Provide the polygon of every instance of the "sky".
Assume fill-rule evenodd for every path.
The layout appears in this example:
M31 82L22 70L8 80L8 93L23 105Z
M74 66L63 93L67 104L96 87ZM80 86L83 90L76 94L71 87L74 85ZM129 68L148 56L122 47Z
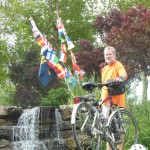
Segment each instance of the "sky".
M136 89L136 94L140 100L142 97L142 92L143 86L142 85L142 81L140 81L137 86ZM148 95L148 99L150 100L150 75L148 78L148 87L147 91Z

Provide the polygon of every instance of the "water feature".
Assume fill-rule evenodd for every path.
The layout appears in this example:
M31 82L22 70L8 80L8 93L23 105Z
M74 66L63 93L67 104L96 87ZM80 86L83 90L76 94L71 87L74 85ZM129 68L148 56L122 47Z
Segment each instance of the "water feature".
M64 141L62 137L61 136L61 132L60 132L62 128L63 123L60 112L59 112L57 108L55 111L56 124L55 128L56 132L56 137L57 141L56 139L57 143L57 147L58 146L60 150L63 150L64 148Z
M61 115L58 109L53 109L36 107L35 108L29 109L24 110L24 111L20 117L17 126L16 126L13 127L12 145L12 149L15 150L63 150L65 149L64 142L63 138L62 138L60 130L61 130L63 121L62 123Z

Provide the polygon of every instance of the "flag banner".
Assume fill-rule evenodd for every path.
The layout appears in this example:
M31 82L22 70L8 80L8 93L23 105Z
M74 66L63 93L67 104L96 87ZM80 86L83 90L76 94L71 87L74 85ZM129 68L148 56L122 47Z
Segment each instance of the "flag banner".
M38 45L41 46L41 52L42 58L39 71L39 76L38 74L39 79L43 86L44 85L48 84L48 83L52 78L54 76L57 74L57 75L61 73L61 71L64 71L64 68L59 64L59 60L56 56L54 51L52 50L52 46L45 37L45 36L41 34L41 33L38 29L33 19L31 17L30 20L32 27L32 31Z
M64 62L65 63L66 63L67 55L65 53L61 52L60 53L60 61Z
M48 66L47 61L45 58L45 56L41 56L41 62L38 76L39 80L43 86L49 85L48 84L52 79L55 75L56 77L56 75L55 71Z
M68 70L66 70L66 75L65 82L70 86L74 87L76 85L76 81Z
M62 36L59 36L60 42L63 43L66 41Z
M66 35L66 31L60 17L57 17L57 25L56 26L58 29L59 36L64 35L62 34Z
M47 63L50 68L54 69L57 63L51 60L47 60L49 61Z
M68 45L68 50L70 50L74 48L75 46L72 42L68 36L66 36L66 40Z
M65 44L61 44L61 52L66 53L67 51L67 49Z
M42 47L41 50L41 56L43 51L48 49L51 50L52 50L52 46L51 45L45 37L45 36L41 34L41 33L38 29L33 19L31 18L29 18L32 28L32 31L38 45Z
M64 26L60 17L57 14L57 26L60 40L61 44L61 52L64 52L60 54L60 59L62 62L66 62L64 61L65 59L65 57L63 53L65 52L66 54L66 51L68 49L70 51L72 62L72 67L74 70L77 77L77 79L79 74L80 78L81 79L82 79L85 72L82 70L80 68L77 64L76 59L72 51L72 50L75 46L71 40L68 36ZM71 82L71 78L70 75L68 79L66 76L66 82L69 81L68 83ZM61 37L64 36L65 38L65 40ZM65 44L66 41L67 45L67 49Z
M72 68L74 69L77 76L78 76L79 74L81 81L85 73L83 70L82 71L78 65L77 65L75 56L74 55L71 49L70 52L70 53L72 57Z
M50 52L48 49L46 59L49 60L54 60L54 59L56 56L54 51L50 50Z
M64 64L66 62L67 56L65 53L67 52L66 45L62 42L65 42L66 40L70 40L68 42L72 43L70 44L70 48L74 47L72 46L73 44L69 38L65 38L65 41L62 37L62 35L65 35L66 37L66 32L63 24L60 17L58 21L57 22L57 26L59 31L58 31L61 42L61 49L60 60L56 55L56 54L53 50L52 46L48 41L44 35L39 31L33 19L31 18L29 19L32 26L32 31L38 45L41 46L41 61L40 65L39 74L38 76L40 81L42 84L43 85L47 85L52 78L57 75L59 79L65 79L67 84L70 86L75 86L76 81L72 76L70 72L69 72Z
M73 50L70 50L71 58L72 58L72 62L75 62L76 64L76 59L72 51Z

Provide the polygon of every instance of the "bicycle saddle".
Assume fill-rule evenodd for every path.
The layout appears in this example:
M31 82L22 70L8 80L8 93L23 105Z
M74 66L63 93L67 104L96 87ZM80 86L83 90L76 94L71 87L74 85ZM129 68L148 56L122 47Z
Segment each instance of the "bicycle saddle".
M87 91L93 91L93 90L95 87L95 83L93 82L86 82L82 84L82 88Z

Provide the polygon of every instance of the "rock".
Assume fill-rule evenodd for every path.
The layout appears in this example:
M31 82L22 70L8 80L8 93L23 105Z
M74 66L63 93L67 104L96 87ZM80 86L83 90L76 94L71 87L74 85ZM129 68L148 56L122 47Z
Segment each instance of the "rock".
M0 139L12 140L11 139L12 135L12 127L10 126L0 126Z
M73 137L71 137L64 139L64 141L66 150L75 150L76 149L76 145L74 141Z
M61 115L61 119L58 117L58 119L60 119L58 122L56 120L56 108L52 107L43 107L45 106L40 107L40 111L38 128L39 136L39 141L50 140L56 140L51 138L53 137L56 138L58 133L56 132L60 132L60 139L61 137L64 141L65 146L65 150L75 150L76 148L76 146L74 142L72 130L71 121L71 116L74 105L60 105L59 109L58 107L57 110L59 116L59 112ZM17 125L19 118L21 115L23 111L22 109L15 106L10 106L12 107L0 107L0 150L12 150L13 148L11 147L13 142L12 139L13 134L12 127ZM60 123L59 130L59 131L55 132L57 123L59 123Z
M12 117L17 118L21 115L22 111L22 109L18 107L14 106L9 107L7 106L4 106L0 107L0 119L7 119L8 117Z
M71 118L71 116L73 108L74 105L60 105L60 110L62 117L62 118L65 122L65 120L70 120Z
M1 139L0 142L0 150L11 150L11 147L10 142L4 139Z

